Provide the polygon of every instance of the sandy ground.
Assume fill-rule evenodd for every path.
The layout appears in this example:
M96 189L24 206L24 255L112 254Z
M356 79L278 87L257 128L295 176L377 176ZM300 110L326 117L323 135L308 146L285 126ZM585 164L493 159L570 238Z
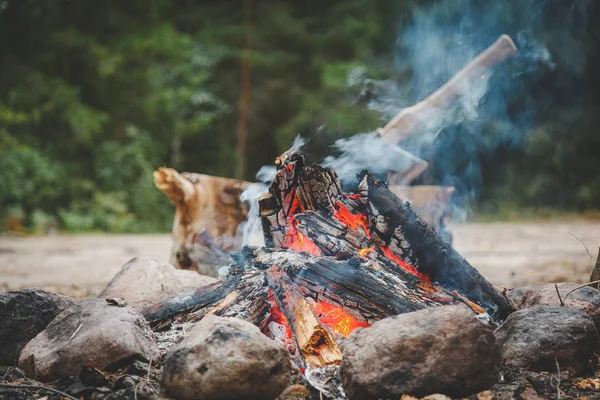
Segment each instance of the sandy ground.
M592 262L583 245L567 232L574 234L587 244L595 258L600 244L600 222L582 222L467 224L454 226L454 242L457 249L494 284L510 288L541 282L557 282L561 281L586 282L591 271ZM39 287L61 293L79 297L97 295L125 262L134 257L145 256L167 261L171 242L169 235L83 235L68 236L24 238L0 237L0 289L17 289L27 287Z

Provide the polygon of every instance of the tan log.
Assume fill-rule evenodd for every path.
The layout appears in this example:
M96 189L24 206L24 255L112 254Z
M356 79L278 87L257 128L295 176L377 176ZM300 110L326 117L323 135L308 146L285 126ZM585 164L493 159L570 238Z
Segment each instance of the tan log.
M239 224L246 220L247 211L240 199L241 192L251 183L243 181L193 173L179 173L171 168L159 168L154 174L154 180L156 187L160 190L170 199L176 210L172 233L173 243L171 253L171 263L180 269L192 269L208 275L216 276L216 270L209 265L201 265L194 255L198 242L199 234L208 235L223 252L229 251L229 246L225 237L234 238Z
M342 354L333 335L328 328L320 324L310 305L294 285L290 283L283 270L275 266L267 271L268 281L275 293L278 303L286 316L303 357L308 366L317 368L329 365L336 365L341 362Z
M386 141L392 144L397 144L432 119L439 110L447 106L464 92L465 88L474 81L482 78L487 70L502 62L516 53L517 49L511 38L507 35L501 35L497 41L471 61L460 71L441 87L425 99L414 105L403 109L382 128L377 130L378 134ZM401 177L394 177L392 183L399 184L408 184L417 177L427 168L428 164L414 155L410 155L411 167L406 171L399 173Z

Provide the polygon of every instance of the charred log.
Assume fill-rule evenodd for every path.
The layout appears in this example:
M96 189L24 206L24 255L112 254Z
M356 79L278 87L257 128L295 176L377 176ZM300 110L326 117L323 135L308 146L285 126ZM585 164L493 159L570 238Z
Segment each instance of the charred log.
M482 306L495 319L502 320L511 312L512 308L508 299L497 290L450 245L445 241L414 212L408 203L403 202L390 191L385 183L377 180L370 173L364 173L361 185L362 189L368 191L367 195L372 212L372 220L374 227L374 234L390 247L393 253L412 265L421 273L448 290L456 291L470 300Z
M351 258L367 251L373 252L372 258L378 259L377 268L389 271L388 275L400 281L400 285L411 289L405 293L418 294L419 300L411 303L426 304L427 294L435 293L434 298L450 296L482 306L495 320L501 320L512 311L510 303L437 233L420 219L407 202L403 202L394 195L385 184L366 172L362 175L355 193L344 193L334 171L317 166L305 167L304 160L300 154L292 152L277 159L279 170L269 194L260 203L263 229L268 247L305 251L315 255L327 255L339 258ZM334 277L326 275L327 269L320 269L326 261L314 263L305 274L316 280L326 281ZM414 310L415 306L385 304L395 313ZM371 283L375 283L370 275L361 277ZM343 281L347 289L351 288L353 281ZM343 279L344 273L337 273L336 279ZM314 277L317 271L323 272L324 276ZM395 302L401 301L395 292Z

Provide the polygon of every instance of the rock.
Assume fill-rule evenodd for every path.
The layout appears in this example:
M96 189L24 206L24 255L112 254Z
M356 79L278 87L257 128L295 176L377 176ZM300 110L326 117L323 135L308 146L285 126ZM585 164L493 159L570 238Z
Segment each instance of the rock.
M278 400L310 400L311 398L310 391L304 386L299 384L295 384L290 386L285 389L277 399Z
M290 355L284 347L263 335L258 328L248 322L234 318L226 318L209 315L196 324L189 333L167 356L164 363L164 384L169 393L179 399L236 399L241 398L264 399L274 399L289 385L291 369Z
M158 352L150 327L142 316L129 306L123 307L112 305L101 299L88 299L79 302L60 314L39 334L26 345L20 354L19 365L29 377L44 381L49 381L78 375L83 366L88 366L102 370L122 360L136 358L146 360L157 359Z
M464 305L431 308L387 318L375 323L369 328L357 329L341 344L343 356L340 371L345 392L350 399L383 398L399 398L403 393L420 397L431 394L444 394L454 397L463 397L490 388L497 382L500 364L500 357L492 329L480 322L474 313Z
M557 368L556 361L562 370L568 370L575 374L584 373L591 357L598 348L598 334L593 321L585 312L567 307L538 306L513 312L502 325L496 330L495 335L498 343L501 347L503 365L507 367L527 369L535 371L545 371L556 372Z
M39 333L60 313L75 303L71 298L38 289L33 288L16 291L0 292L0 364L12 365L17 363L22 348Z
M538 306L560 306L560 301L556 292L555 284L541 284L532 286L513 289L508 292L507 296L517 310ZM593 319L597 329L600 331L600 291L591 287L583 287L570 294L564 302L567 307L578 309L585 312ZM572 283L558 283L557 285L563 299L572 290L580 285Z
M201 275L193 271L177 269L169 264L161 263L151 258L134 258L122 266L121 270L115 275L99 297L104 298L122 298L137 311L141 311L146 307L159 302L169 297L185 291L192 290L216 282L214 278Z

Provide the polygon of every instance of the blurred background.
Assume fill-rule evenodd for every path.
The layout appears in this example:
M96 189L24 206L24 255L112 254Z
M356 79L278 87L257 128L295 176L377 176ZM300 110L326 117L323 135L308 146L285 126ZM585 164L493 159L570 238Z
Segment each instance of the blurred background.
M337 151L330 146L338 139L370 131L385 124L396 112L431 93L503 33L511 35L521 52L498 67L434 132L419 132L406 146L433 165L416 183L456 185L458 201L468 199L468 218L500 219L582 212L591 217L600 206L600 134L600 24L600 3L590 0L523 0L518 2L382 0L298 1L243 0L229 1L156 0L149 1L0 0L0 226L3 231L43 233L49 229L70 232L164 232L169 230L173 211L167 199L153 187L152 170L165 165L181 170L252 180L259 168L287 149L297 133L308 139L307 152L316 162Z
M0 232L21 235L44 235L60 233L167 233L171 228L174 207L153 185L152 171L164 165L178 170L253 180L257 171L291 146L296 134L308 140L304 149L310 161L319 162L348 150L343 141L385 125L398 111L427 97L502 34L511 35L520 52L486 74L436 121L407 139L402 146L431 163L429 168L414 184L455 186L455 222L472 222L456 229L455 243L477 267L479 262L502 275L494 281L509 285L519 267L533 263L530 253L544 269L550 256L562 279L585 280L591 266L584 247L569 232L587 242L593 254L598 243L600 208L600 23L600 2L591 0L524 0L503 3L486 0L337 0L276 1L272 0L107 0L99 3L85 0L0 0ZM5 276L20 277L27 265L64 266L69 254L86 246L92 251L82 263L111 259L111 249L120 249L113 259L123 262L132 255L168 255L169 239L164 237L134 237L123 247L123 239L110 239L102 245L84 238L64 242L21 242L5 237L0 244ZM120 264L115 261L108 272L94 275L84 269L80 278L105 282ZM489 221L537 221L493 229ZM54 272L46 268L26 273L51 278ZM8 287L24 286L32 282L10 278ZM358 140L353 151L361 153L369 144ZM559 225L543 225L548 221L559 221ZM543 270L529 280L539 280Z

